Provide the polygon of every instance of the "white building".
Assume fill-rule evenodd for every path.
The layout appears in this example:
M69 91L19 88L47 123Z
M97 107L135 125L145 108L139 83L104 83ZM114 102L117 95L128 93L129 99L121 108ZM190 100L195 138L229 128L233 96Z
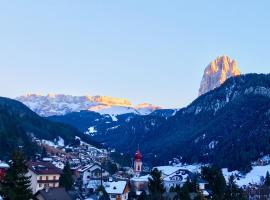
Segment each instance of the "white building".
M147 175L143 176L139 176L141 177L136 176L130 179L130 181L131 189L137 193L138 194L139 194L143 191L146 191L144 192L148 193L148 189L149 179L151 177L150 175Z
M187 182L190 177L191 172L190 172L186 170L182 170L180 169L173 173L163 179L164 186L166 189L166 191L169 191L171 187L177 187L177 186L181 187L183 186L185 182Z
M109 172L107 171L98 164L96 163L91 165L86 166L83 168L78 170L82 177L84 187L85 186L87 186L91 180L96 180L107 179L109 176ZM101 170L102 168L102 172L101 174Z
M117 181L111 182L109 181L104 183L104 187L110 198L110 200L127 200L128 198L128 194L130 190L129 191L128 183L125 181Z
M31 176L31 187L33 194L34 194L40 190L48 188L54 188L59 187L59 179L62 172L61 170L56 167L52 164L48 162L29 162L27 163L28 169L28 176Z

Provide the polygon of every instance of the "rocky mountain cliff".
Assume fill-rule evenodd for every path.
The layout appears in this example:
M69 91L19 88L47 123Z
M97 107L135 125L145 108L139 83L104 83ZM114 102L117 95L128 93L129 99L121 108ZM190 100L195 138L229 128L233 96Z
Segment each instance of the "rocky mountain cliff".
M240 71L237 66L237 64L235 60L231 60L228 56L222 56L218 57L207 66L204 72L199 91L199 96L208 92L218 87L225 82L228 78L238 76L240 75Z
M32 110L41 116L45 116L46 117L56 115L64 115L73 112L78 112L83 110L87 110L97 112L101 114L117 115L129 113L132 113L140 115L146 115L160 108L160 107L145 103L137 106L133 106L130 101L126 99L110 97L106 96L75 96L58 94L54 95L50 94L45 96L41 95L33 94L28 94L15 99L23 103L27 106Z

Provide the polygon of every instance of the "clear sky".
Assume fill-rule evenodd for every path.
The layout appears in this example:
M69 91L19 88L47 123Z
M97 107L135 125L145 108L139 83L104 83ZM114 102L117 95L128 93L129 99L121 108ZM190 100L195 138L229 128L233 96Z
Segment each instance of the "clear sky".
M14 97L27 93L61 93L77 95L105 95L128 98L135 104L144 102L148 102L166 107L181 107L189 103L196 98L203 71L207 64L217 56L225 54L238 61L238 65L242 73L269 73L270 69L270 1L236 0L212 1L208 0L164 1L154 0L113 0L109 1L99 0L75 0L17 1L0 1L0 96Z

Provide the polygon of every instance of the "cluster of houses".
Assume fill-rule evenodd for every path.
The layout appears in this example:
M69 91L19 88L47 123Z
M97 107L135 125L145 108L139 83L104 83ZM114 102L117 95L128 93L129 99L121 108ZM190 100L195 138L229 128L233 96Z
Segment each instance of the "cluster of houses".
M150 175L149 172L144 170L142 159L142 155L139 150L135 154L134 158L133 168L127 167L123 168L115 174L110 174L108 169L107 169L101 164L104 160L109 159L110 152L106 150L96 148L82 142L78 147L62 146L55 146L49 142L37 140L36 142L42 147L45 148L47 153L46 157L37 154L37 161L30 161L27 163L28 171L28 175L31 176L31 188L36 199L48 200L53 196L63 200L78 199L98 199L96 191L101 186L103 186L111 200L128 200L128 195L131 191L138 196L143 192L149 193L148 187ZM185 182L194 176L193 170L184 167L179 165L164 166L156 167L162 173L162 180L167 193L169 193L171 188L178 186L182 187ZM77 190L75 195L68 194L63 188L59 188L59 180L66 161L69 161L75 183L74 188ZM2 180L6 172L9 167L8 164L0 162L0 181ZM211 194L206 190L205 186L207 182L199 179L199 187L203 195L208 196Z
M148 194L148 182L151 175L147 174L143 175L142 156L139 150L135 153L134 169L126 168L126 172L132 175L134 178L127 178L125 175L120 177L119 172L117 177L112 175L98 162L89 162L85 165L80 162L80 159L76 159L69 157L69 162L71 163L74 179L80 182L80 190L78 187L78 193L84 194L86 195L76 195L73 199L63 188L59 188L59 180L62 173L63 165L59 164L59 163L64 161L61 156L52 155L52 156L40 159L40 161L31 161L27 162L28 174L31 178L31 189L36 199L45 200L50 199L51 196L59 197L59 199L67 200L74 199L86 199L90 197L93 199L98 199L94 192L102 185L108 194L111 200L127 200L129 192L134 191L138 196L144 191ZM169 192L171 187L182 186L192 174L190 171L176 166L165 166L156 168L162 172L162 179L167 192ZM0 163L0 182L9 166L5 163ZM206 193L205 186L206 182L201 182L200 187L206 196L209 195Z

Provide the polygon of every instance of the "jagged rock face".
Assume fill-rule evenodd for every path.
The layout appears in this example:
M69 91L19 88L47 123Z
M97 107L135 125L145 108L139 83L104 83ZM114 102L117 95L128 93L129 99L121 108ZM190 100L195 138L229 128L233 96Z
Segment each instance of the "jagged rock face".
M237 66L237 64L235 60L231 60L228 56L220 56L222 57L218 57L207 66L204 72L199 91L199 96L208 92L218 87L224 83L228 78L240 75L240 71Z
M15 98L19 101L23 103L27 106L32 110L38 114L45 117L55 115L64 115L71 112L78 112L83 110L87 110L97 112L101 114L119 115L121 114L132 113L140 115L147 115L156 110L162 108L148 104L144 104L137 106L133 106L131 102L126 99L104 96L75 96L59 94L50 94L45 96L36 94L30 94Z

